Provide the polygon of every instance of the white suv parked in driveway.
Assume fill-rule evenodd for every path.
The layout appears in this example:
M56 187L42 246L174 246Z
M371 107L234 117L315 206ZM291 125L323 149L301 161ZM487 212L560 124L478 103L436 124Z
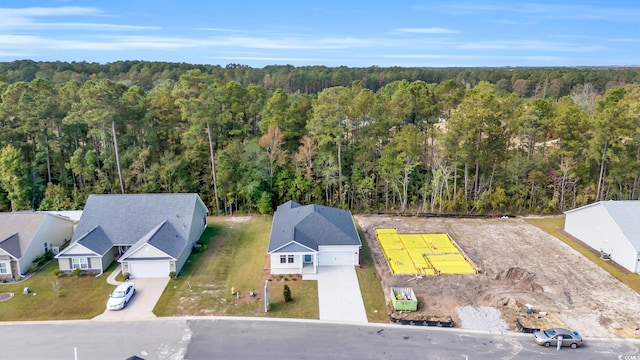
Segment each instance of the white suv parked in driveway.
M111 295L109 295L109 299L107 303L107 310L120 310L124 308L131 299L135 292L135 284L130 282L125 282L125 283L118 285Z

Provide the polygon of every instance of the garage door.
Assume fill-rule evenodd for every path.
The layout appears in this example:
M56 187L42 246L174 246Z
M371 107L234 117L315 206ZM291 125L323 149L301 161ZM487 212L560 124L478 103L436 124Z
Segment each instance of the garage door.
M354 264L353 258L354 256L353 252L350 251L346 252L320 252L319 255L318 265L321 266L352 265Z
M159 260L155 261L151 260L147 260L145 261L129 261L129 270L132 278L153 278L162 277L164 278L169 277L170 269L168 260Z

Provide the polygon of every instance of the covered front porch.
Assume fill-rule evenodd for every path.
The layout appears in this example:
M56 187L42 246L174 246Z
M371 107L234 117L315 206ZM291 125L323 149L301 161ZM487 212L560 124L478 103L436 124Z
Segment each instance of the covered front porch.
M271 254L270 258L271 262L271 274L275 275L282 274L313 274L317 273L318 255L316 252L295 253L285 253L280 252Z

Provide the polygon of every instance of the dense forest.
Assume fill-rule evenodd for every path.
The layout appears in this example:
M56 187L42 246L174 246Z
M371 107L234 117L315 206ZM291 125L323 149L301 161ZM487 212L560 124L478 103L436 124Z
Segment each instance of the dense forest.
M131 61L106 64L20 61L0 64L0 210L81 208L90 193L198 192L213 213L257 212L267 213L286 200L348 208L355 212L452 213L556 213L595 201L640 198L640 68L349 68L274 66L257 69L239 65L220 66Z

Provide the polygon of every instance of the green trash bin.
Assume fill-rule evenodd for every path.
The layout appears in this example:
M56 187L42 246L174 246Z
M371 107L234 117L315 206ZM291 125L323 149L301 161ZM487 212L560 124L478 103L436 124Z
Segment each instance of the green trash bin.
M526 314L532 314L533 310L533 305L529 304L525 304L526 312Z

